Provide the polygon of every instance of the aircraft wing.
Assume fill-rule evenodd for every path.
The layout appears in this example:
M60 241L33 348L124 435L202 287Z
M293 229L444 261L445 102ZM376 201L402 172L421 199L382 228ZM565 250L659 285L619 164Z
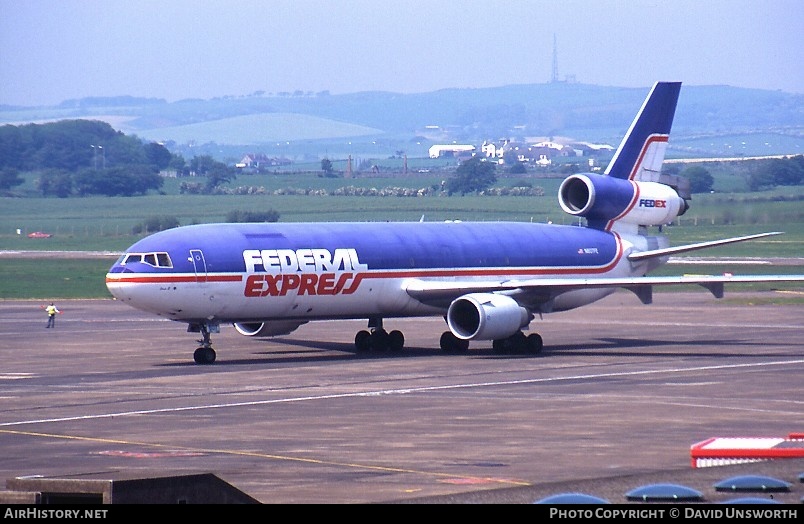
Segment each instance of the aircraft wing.
M469 293L498 293L512 297L522 305L536 312L550 312L551 302L555 297L570 291L585 289L614 288L625 288L635 293L643 303L648 304L652 302L652 287L662 285L684 285L695 284L707 288L716 298L722 298L725 284L772 282L804 282L804 275L725 275L644 276L639 277L569 278L545 278L535 279L479 282L475 281L453 282L416 280L408 283L405 290L413 298L425 304L440 307L448 307L453 300Z

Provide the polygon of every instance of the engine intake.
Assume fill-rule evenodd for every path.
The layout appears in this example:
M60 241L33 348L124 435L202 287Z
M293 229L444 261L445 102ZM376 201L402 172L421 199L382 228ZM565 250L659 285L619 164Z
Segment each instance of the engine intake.
M532 318L531 313L508 296L488 293L471 293L455 299L451 304L447 313L447 323L452 333L460 339L467 340L475 339L480 340L493 340L506 338L514 334L529 323Z

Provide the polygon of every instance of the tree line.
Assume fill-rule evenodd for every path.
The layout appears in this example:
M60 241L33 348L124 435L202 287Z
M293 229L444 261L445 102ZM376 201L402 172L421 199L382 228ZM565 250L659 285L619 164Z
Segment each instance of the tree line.
M229 181L236 176L233 169L209 156L194 157L189 163L180 155L173 154L162 144L144 141L135 136L128 136L114 129L106 122L75 119L42 124L8 125L0 126L0 191L6 192L24 183L23 173L36 173L36 188L42 195L59 197L100 195L111 196L128 196L141 195L161 189L164 180L160 172L166 170L174 171L179 176L197 175L206 177L202 192Z
M236 177L236 169L214 159L208 155L196 156L188 162L180 155L174 154L161 144L142 140L115 130L106 122L75 119L42 124L0 125L0 194L10 194L11 189L24 183L22 174L35 173L36 189L44 196L60 197L101 195L108 196L133 196L161 190L164 179L159 173L169 169L179 176L195 175L194 182L183 182L179 191L189 194L209 194ZM746 185L753 192L778 186L794 186L804 183L804 154L791 157L762 160L746 160ZM454 176L447 180L445 188L449 195L481 192L496 182L496 164L475 157L459 166ZM677 166L667 166L667 171L689 178L693 194L713 190L714 179L705 167L692 166L680 171ZM330 159L323 159L321 166L324 176L335 176ZM512 168L525 166L512 161L511 173L518 172Z
M750 191L757 191L771 189L778 186L795 186L804 184L804 155L797 155L792 157L757 160L746 160L746 182ZM469 160L463 162L458 168L455 175L446 181L446 189L449 195L457 193L464 194L484 191L496 182L496 164L484 161L476 156ZM675 164L666 169L666 173L679 175L689 180L691 193L707 193L714 190L715 179L707 169L700 165L694 165L682 170Z
M795 186L804 184L804 155L796 155L791 157L781 158L758 159L744 160L740 161L740 170L746 181L747 188L751 191L759 191L771 189L780 186ZM665 169L668 173L677 174L686 178L690 181L690 189L692 193L704 193L714 190L714 179L709 170L701 165L694 165L681 170L677 164Z

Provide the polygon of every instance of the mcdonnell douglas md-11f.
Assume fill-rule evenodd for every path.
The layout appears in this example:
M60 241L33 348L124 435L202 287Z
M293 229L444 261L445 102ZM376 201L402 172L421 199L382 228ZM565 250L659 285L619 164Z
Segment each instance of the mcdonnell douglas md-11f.
M688 209L689 193L681 178L663 175L661 171L681 84L661 81L652 88L604 174L586 173L569 175L560 185L558 199L564 212L587 219L585 227L519 222L278 223L208 224L179 227L150 235L131 246L109 270L105 281L113 297L136 308L189 325L188 331L202 334L193 360L208 365L217 358L210 337L228 322L242 335L257 337L288 334L306 322L333 319L367 319L367 328L355 334L356 351L402 351L405 337L399 330L385 331L385 320L403 317L443 316L449 329L440 336L440 347L449 352L467 351L470 341L491 341L494 350L539 353L544 343L538 333L524 333L536 315L572 309L595 302L621 288L632 290L645 305L651 302L653 285L700 284L720 298L725 283L804 280L804 276L701 276L655 277L646 275L674 254L779 234L774 232L671 247L666 236L650 233L648 227L667 225Z

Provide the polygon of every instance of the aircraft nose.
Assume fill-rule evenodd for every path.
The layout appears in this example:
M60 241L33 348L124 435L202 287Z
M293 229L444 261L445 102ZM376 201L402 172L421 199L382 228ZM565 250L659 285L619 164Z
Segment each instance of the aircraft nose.
M126 287L121 283L117 277L117 275L126 271L121 268L117 267L109 271L106 277L106 285L107 289L114 298L120 300L126 300L131 299L125 291ZM113 270L118 269L118 272Z

